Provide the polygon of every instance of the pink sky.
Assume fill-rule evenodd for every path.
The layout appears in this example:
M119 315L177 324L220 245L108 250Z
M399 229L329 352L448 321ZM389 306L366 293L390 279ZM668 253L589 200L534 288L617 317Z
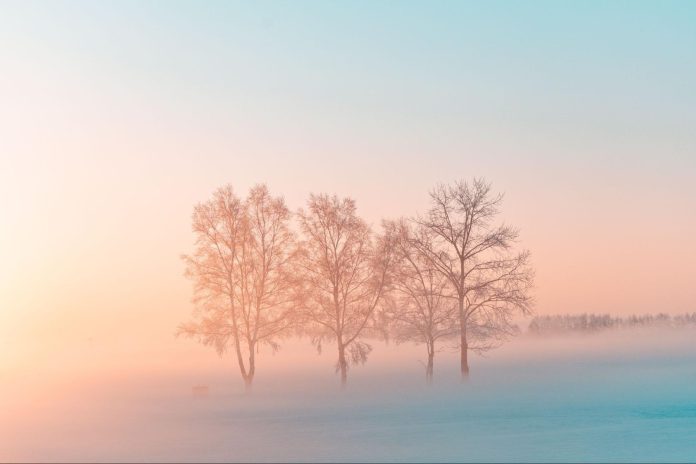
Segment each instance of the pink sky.
M191 285L183 277L179 254L191 251L190 215L193 205L227 182L243 193L256 182L265 182L296 210L312 191L354 196L361 214L377 227L381 218L415 214L426 206L427 192L436 183L482 175L506 196L501 219L521 228L521 246L530 249L537 274L537 313L606 312L616 314L696 311L693 279L696 260L696 176L692 79L695 67L681 56L690 43L677 40L687 30L676 18L668 31L606 20L597 25L599 41L580 41L575 13L556 11L553 19L533 14L530 25L507 13L493 24L482 6L475 29L462 28L441 11L429 10L426 20L440 15L439 29L420 23L422 15L407 8L389 35L354 12L314 11L333 7L315 5L309 12L227 11L153 11L161 7L95 6L78 10L30 7L18 2L0 14L0 40L6 44L0 90L0 354L20 363L19 351L49 358L53 349L94 338L137 349L178 342L188 350L193 344L172 340L175 327L190 314ZM652 15L636 10L634 24L650 24ZM665 34L673 34L675 47L662 47Z

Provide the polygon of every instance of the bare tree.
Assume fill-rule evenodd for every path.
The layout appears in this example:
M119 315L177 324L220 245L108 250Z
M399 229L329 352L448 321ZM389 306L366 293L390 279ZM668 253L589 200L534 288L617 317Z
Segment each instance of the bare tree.
M298 216L304 236L301 249L304 282L302 306L309 331L317 348L321 350L323 341L336 342L338 354L336 370L340 371L342 388L347 384L348 356L353 364L365 363L372 347L361 339L367 329L372 327L376 307L382 299L387 283L390 256L384 240L375 239L366 222L356 215L355 200L322 194L310 196L306 210L300 210Z
M427 349L426 382L431 383L433 378L434 358L436 351L436 342L441 339L453 336L457 333L457 309L456 300L449 281L433 264L433 263L414 243L427 244L429 238L426 230L421 226L412 227L407 221L402 220L397 222L386 222L385 227L389 236L394 256L393 274L389 303L385 312L386 320L397 343L411 341L425 344Z
M517 311L526 314L531 313L532 303L530 292L533 282L533 272L529 266L529 251L513 252L513 246L518 238L518 230L505 225L494 225L494 221L499 212L502 195L491 194L491 185L482 179L474 179L472 184L460 180L452 185L439 185L430 193L431 207L425 215L413 220L427 231L425 238L418 238L412 243L452 285L458 302L458 310L462 377L467 378L469 373L468 350L487 350L513 331L512 317Z
M282 197L272 197L264 184L253 187L245 201L241 201L233 192L231 185L216 190L212 199L195 207L193 215L193 230L196 235L196 248L194 254L182 257L186 263L186 275L193 280L196 308L193 321L180 326L179 334L196 338L203 344L213 346L221 355L232 345L247 390L251 387L256 370L256 354L260 345L269 345L274 351L278 349L277 339L290 328L293 322L295 278L295 237L289 226L291 215Z

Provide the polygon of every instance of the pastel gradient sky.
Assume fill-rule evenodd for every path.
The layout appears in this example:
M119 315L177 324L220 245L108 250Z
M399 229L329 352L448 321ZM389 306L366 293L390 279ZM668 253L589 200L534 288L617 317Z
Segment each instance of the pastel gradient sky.
M537 273L538 313L610 312L615 314L696 311L696 2L173 2L24 2L0 2L0 331L1 351L95 337L101 340L171 342L176 325L189 316L191 286L183 277L179 255L191 250L190 214L194 204L228 181L240 192L263 180L294 209L302 205L309 192L333 192L354 197L362 214L377 227L381 218L412 214L426 207L427 191L436 183L485 175L505 197L503 219L521 228L522 245L531 250Z

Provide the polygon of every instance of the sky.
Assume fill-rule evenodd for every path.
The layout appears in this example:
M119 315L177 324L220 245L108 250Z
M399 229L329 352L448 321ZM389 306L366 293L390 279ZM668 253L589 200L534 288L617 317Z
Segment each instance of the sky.
M485 176L505 198L501 219L521 229L521 246L531 251L536 274L536 310L539 314L593 312L617 314L695 311L696 201L696 2L174 2L20 2L0 2L0 354L0 363L51 362L52 351L107 343L127 357L168 345L191 357L204 350L173 337L177 325L189 317L191 292L179 256L192 250L191 210L220 186L230 182L239 193L262 181L296 210L312 191L355 197L359 212L377 229L381 219L412 215L427 208L427 193L436 183Z

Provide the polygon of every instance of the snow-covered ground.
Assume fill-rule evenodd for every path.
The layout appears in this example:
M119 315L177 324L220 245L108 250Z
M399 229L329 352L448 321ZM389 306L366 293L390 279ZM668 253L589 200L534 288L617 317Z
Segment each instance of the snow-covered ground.
M694 461L696 457L696 335L693 331L627 332L544 339L518 338L483 358L473 358L470 381L459 382L454 352L441 353L433 387L424 386L423 368L417 361L418 347L375 346L374 356L366 366L351 369L348 390L339 392L328 351L315 366L282 364L295 358L278 354L272 371L264 373L262 364L253 394L244 394L233 369L199 369L194 372L161 370L147 375L125 375L65 384L54 392L26 394L7 388L0 403L0 461L480 461ZM191 386L203 382L211 388L208 398L193 397Z

